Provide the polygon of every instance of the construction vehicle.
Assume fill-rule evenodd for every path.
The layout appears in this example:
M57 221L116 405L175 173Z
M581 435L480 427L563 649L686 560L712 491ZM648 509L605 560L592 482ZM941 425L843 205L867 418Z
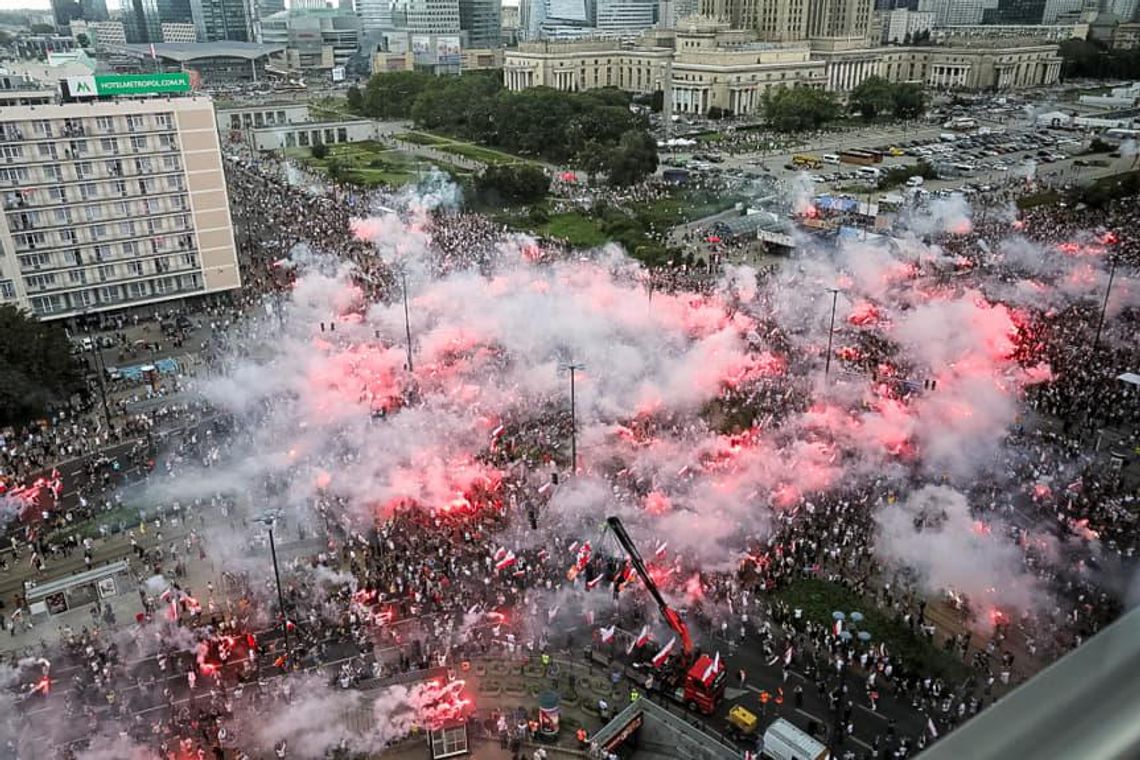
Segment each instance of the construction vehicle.
M668 626L675 632L682 645L682 652L663 668L659 683L662 693L693 710L711 716L723 699L726 680L726 669L720 659L695 652L691 635L681 615L666 602L649 573L636 547L618 517L612 516L607 519L607 526L625 552L632 567L657 605Z
M759 720L757 716L742 705L736 705L730 709L726 720L728 725L726 733L738 742L753 741L759 725Z

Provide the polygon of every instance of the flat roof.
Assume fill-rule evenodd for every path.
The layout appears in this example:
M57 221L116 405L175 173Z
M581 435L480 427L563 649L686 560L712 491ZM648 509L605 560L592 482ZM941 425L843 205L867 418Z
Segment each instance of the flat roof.
M135 44L126 45L123 49L134 56L142 58L150 57L152 47L156 55L162 58L181 62L220 57L238 58L252 61L285 51L285 46L233 41L219 41L203 43L173 43Z

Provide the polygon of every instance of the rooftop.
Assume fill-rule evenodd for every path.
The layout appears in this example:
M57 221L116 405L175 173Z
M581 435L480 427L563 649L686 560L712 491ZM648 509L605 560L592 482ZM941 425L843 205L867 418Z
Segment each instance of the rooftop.
M159 57L179 62L185 62L209 58L228 57L253 61L284 51L284 46L232 41L220 41L203 43L174 43L138 44L126 45L124 50L135 57L144 58L151 56L151 49Z

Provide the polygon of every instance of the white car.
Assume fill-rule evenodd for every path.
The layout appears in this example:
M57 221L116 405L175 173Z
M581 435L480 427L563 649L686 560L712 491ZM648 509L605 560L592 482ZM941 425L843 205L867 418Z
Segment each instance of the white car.
M809 178L813 183L820 184L826 183L826 179L822 176L818 175L810 175Z

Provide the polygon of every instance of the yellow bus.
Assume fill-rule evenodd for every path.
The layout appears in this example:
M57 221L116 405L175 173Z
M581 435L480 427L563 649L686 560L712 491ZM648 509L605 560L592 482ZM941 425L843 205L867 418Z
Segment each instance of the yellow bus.
M823 165L822 159L816 156L807 154L797 154L793 155L791 163L798 168L805 169L817 169Z

